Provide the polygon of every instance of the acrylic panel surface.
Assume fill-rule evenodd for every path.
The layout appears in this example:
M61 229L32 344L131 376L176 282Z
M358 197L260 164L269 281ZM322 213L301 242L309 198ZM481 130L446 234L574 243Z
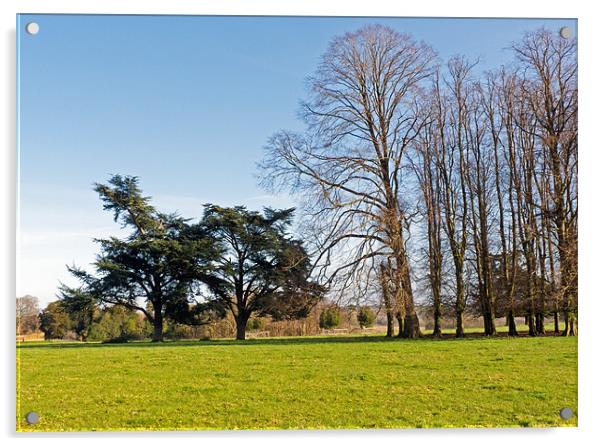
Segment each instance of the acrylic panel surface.
M419 427L515 427L576 426L577 422L577 21L572 19L485 19L56 15L17 16L19 232L17 263L17 431L414 428Z

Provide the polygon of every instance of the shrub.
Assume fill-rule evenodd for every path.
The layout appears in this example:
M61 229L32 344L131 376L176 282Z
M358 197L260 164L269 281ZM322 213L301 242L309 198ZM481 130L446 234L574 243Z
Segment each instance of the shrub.
M198 339L205 336L207 331L207 327L203 325L189 325L177 323L172 321L168 321L166 327L164 331L164 337L168 339L178 340L185 339Z
M148 325L145 320L139 313L119 306L113 306L102 311L98 321L93 323L88 334L88 340L95 341L117 340L121 339L136 340L140 340L148 337Z
M359 308L357 315L357 319L359 324L362 329L365 328L370 327L375 323L376 316L374 312L369 306L364 306Z
M259 318L250 318L247 324L247 329L250 330L261 330L265 327L265 323L263 319Z
M321 329L331 329L339 326L340 322L340 313L337 307L330 307L323 310L320 315L320 320L319 324Z

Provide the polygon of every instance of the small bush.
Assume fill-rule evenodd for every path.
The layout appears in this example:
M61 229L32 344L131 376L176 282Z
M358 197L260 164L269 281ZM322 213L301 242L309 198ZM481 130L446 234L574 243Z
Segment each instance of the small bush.
M170 321L164 331L164 337L170 339L174 340L189 339L195 339L193 327L181 324L174 323Z
M248 330L261 330L265 327L265 323L263 319L259 318L252 318L248 320L247 327Z
M323 310L320 315L320 319L319 324L321 329L331 329L339 326L340 322L340 314L339 310L335 307L330 307Z
M357 316L357 319L359 324L362 329L365 328L370 327L375 323L376 316L373 310L370 307L364 306L359 309Z

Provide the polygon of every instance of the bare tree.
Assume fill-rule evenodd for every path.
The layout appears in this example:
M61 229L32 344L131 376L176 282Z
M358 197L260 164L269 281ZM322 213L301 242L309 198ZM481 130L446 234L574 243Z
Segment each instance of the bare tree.
M443 260L442 243L441 182L439 169L437 169L436 161L440 156L438 152L441 147L440 135L437 131L436 120L433 120L425 127L416 145L417 162L413 166L418 182L424 204L423 209L424 219L426 223L426 230L427 248L423 251L427 253L429 288L432 296L433 314L433 336L440 337L442 333L441 321L442 313L442 288Z
M347 275L374 258L392 259L391 277L396 303L403 309L403 336L416 337L420 335L419 321L415 310L407 248L409 218L401 200L404 161L408 147L425 125L427 118L421 113L417 98L421 96L421 85L431 76L434 54L431 48L389 28L378 26L368 26L334 39L323 57L315 75L309 79L310 97L303 105L303 114L308 125L308 136L302 137L286 132L277 133L271 140L263 164L263 184L285 186L296 192L311 195L312 204L305 209L312 216L326 219L329 223L321 245L321 256L332 277L343 274ZM333 253L346 242L346 251L353 250L353 258L343 263Z
M551 178L550 185L550 200L543 204L542 211L554 222L554 234L558 250L561 278L560 282L565 318L565 335L575 333L575 318L577 294L577 108L577 80L576 41L555 36L547 30L541 30L526 35L520 43L514 45L514 50L524 69L524 79L522 97L529 112L536 121L536 129L523 129L523 131L532 132L545 152Z
M515 319L516 311L516 300L515 296L518 270L518 233L516 205L514 189L516 149L514 118L514 102L516 87L516 75L502 70L490 76L489 81L490 94L487 102L487 111L490 122L490 129L494 143L496 192L498 207L499 234L501 254L502 288L504 307L510 337L518 335ZM506 223L509 219L509 229Z
M40 311L38 298L30 295L21 296L16 298L16 331L17 335L29 334L39 330L39 320L38 318Z
M445 223L443 227L451 251L454 267L455 287L456 337L464 337L464 325L463 320L466 307L465 274L465 264L467 244L468 205L467 172L466 154L467 150L466 136L467 118L467 108L466 97L468 93L467 81L474 64L470 64L466 59L455 57L448 62L448 77L442 80L437 72L435 79L432 96L435 102L433 119L439 136L440 149L435 151L435 163L441 183L441 204L440 209Z
M468 124L466 128L466 139L468 147L468 168L466 177L470 199L470 227L473 239L474 267L478 283L478 296L484 323L485 335L496 335L495 320L495 293L492 284L490 238L490 230L492 219L492 205L493 199L491 178L494 177L494 165L491 147L491 141L487 141L487 130L486 114L482 104L483 91L480 82L472 85L471 93L468 97Z

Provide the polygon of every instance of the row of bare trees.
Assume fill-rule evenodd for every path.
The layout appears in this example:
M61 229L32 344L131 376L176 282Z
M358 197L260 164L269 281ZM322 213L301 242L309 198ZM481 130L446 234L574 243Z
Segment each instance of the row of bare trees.
M314 247L315 271L330 287L333 298L378 299L387 313L388 335L393 336L396 320L402 337L420 336L415 297L416 289L432 308L435 335L441 335L443 314L452 307L456 323L456 336L464 336L464 313L474 307L483 319L485 335L496 334L495 319L505 315L511 336L517 334L515 316L525 316L531 335L543 334L545 316L553 315L557 332L561 315L564 319L564 334L576 333L577 295L577 87L576 40L561 38L544 29L528 34L513 46L515 64L481 75L478 64L458 56L441 65L430 46L377 24L334 39L309 82L310 96L301 108L308 130L302 134L282 131L271 137L261 166L263 184L270 190L288 189L301 199L305 217L301 225L306 241Z

